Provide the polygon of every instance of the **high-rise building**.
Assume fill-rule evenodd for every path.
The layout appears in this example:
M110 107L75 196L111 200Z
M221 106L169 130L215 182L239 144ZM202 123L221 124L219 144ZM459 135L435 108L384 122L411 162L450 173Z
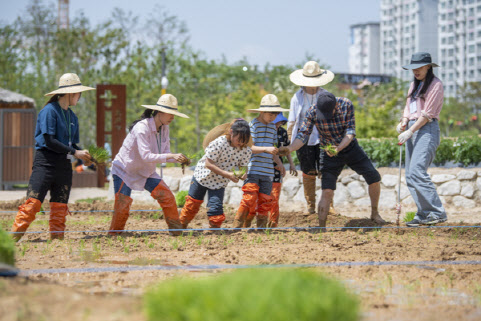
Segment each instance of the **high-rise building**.
M439 37L438 41L439 49L439 60L438 62L441 67L438 72L443 82L446 96L455 96L457 90L467 82L481 81L481 0L439 0Z
M380 24L377 22L369 22L367 23L356 24L350 26L351 31L349 53L349 72L359 74L380 74L380 68L379 62L380 56Z
M390 75L405 80L411 80L413 76L411 71L404 71L401 67L402 65L409 64L411 56L414 52L424 51L430 53L434 61L437 61L438 55L438 0L381 0L380 44L381 51L380 58L380 73Z

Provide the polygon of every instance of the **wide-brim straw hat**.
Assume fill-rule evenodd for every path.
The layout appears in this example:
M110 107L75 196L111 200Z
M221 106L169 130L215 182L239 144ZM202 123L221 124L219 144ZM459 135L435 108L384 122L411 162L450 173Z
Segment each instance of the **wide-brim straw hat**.
M178 103L176 97L170 94L164 94L158 100L156 105L140 105L143 107L175 115L184 118L189 118L189 116L179 112L178 109Z
M44 95L47 96L52 96L57 94L61 94L78 93L90 90L94 90L96 89L91 87L83 86L77 74L73 73L66 73L60 77L58 89Z
M430 65L434 67L439 67L437 64L432 62L432 59L430 54L426 52L419 52L413 54L409 65L402 66L403 69L408 70L418 69L419 68L428 65Z
M321 69L318 63L314 61L309 61L304 65L303 69L299 69L291 73L289 77L291 81L295 84L299 86L310 87L319 87L327 84L331 82L334 78L334 73L329 70Z
M281 108L278 98L274 95L272 94L268 94L263 97L261 101L260 106L258 109L249 109L246 111L251 112L289 112L289 109L287 109Z
M203 143L203 148L206 149L209 144L216 139L221 136L225 135L231 123L226 123L219 125L210 130L204 138ZM248 147L251 147L253 145L252 136L251 136L248 143L247 144Z

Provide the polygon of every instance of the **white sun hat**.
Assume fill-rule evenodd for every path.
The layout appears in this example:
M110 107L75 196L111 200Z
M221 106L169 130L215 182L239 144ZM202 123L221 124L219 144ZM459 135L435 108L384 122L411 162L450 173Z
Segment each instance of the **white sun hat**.
M183 118L188 118L190 117L182 113L178 112L178 105L177 98L174 96L170 94L164 94L158 100L156 105L140 105L143 107L171 114L182 117Z
M314 61L309 61L304 65L303 69L299 69L291 73L289 77L291 81L295 84L299 86L310 87L319 87L327 84L331 82L334 78L334 73L328 70L321 69L318 63Z
M52 96L57 94L61 94L78 93L90 90L94 90L96 89L91 87L83 86L77 74L73 73L66 73L61 76L59 81L59 85L58 89L44 95L47 96Z
M260 104L260 108L256 109L249 109L246 111L251 112L289 112L289 109L285 109L281 108L278 98L275 95L271 94L266 94L262 99Z

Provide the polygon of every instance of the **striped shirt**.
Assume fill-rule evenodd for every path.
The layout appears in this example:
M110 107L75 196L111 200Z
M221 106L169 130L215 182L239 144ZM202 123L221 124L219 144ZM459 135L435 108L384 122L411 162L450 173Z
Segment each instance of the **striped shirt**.
M261 122L256 118L250 122L250 130L254 145L261 147L274 147L277 142L277 131L276 127L273 123L265 124ZM274 177L274 172L273 157L271 154L263 152L265 153L252 154L248 167L248 174L254 174L266 176Z
M319 120L317 117L317 110L316 106L312 106L307 112L306 117L297 134L296 138L300 139L304 144L307 142L312 131L315 125L319 133L320 145L323 147L329 144L336 146L338 146L346 135L355 135L355 124L354 107L352 103L349 99L342 97L336 97L337 103L335 109L334 117L329 120Z

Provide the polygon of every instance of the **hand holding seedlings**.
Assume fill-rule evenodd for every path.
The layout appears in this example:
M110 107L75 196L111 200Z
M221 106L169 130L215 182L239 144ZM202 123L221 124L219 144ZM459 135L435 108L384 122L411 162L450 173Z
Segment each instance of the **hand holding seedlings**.
M321 148L324 149L328 155L328 156L332 157L337 156L338 152L337 150L337 146L335 146L333 145L329 144Z
M237 183L239 181L239 177L237 176L235 172L229 172L227 176L227 178L231 180L232 182Z
M110 158L110 155L107 150L101 147L98 147L94 145L90 145L88 148L89 157L89 161L94 163L98 166L99 165L105 165ZM87 166L88 166L86 162L85 164Z
M243 166L241 166L240 168L239 166L237 173L234 167L233 171L232 169L234 175L239 179L245 180L244 179L246 178L242 178L246 176L247 167Z
M91 156L87 150L76 150L74 155L77 159L81 159L84 163L87 163L93 161Z

